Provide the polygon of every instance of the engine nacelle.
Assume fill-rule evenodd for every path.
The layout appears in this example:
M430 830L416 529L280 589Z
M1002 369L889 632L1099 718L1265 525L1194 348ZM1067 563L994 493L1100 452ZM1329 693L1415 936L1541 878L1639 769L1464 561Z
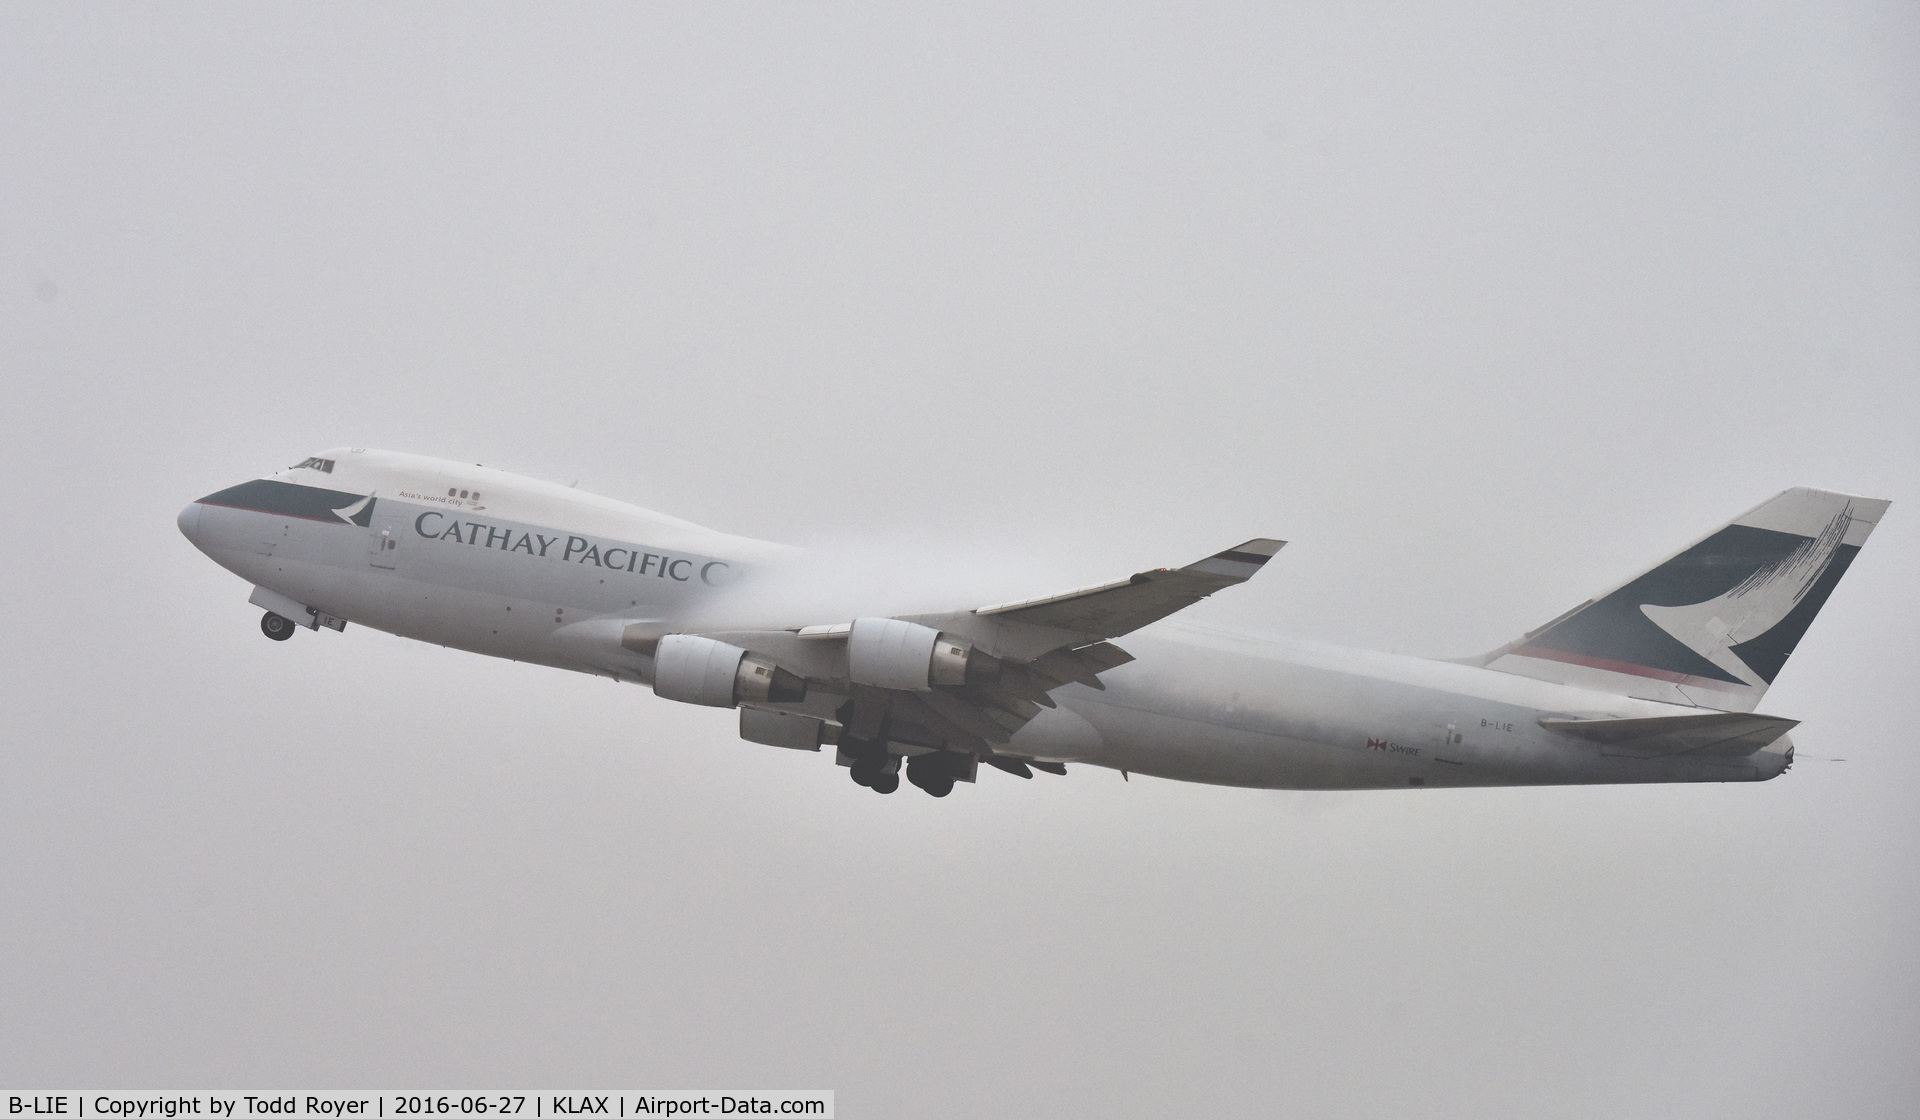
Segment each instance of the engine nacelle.
M998 680L1000 660L975 648L970 641L918 624L898 619L862 618L851 623L847 646L849 677L853 683L910 691L928 691L937 686L954 686Z
M656 646L653 685L655 694L665 699L700 705L731 708L743 701L781 703L796 702L806 697L807 681L744 649L709 638L690 635L666 635Z

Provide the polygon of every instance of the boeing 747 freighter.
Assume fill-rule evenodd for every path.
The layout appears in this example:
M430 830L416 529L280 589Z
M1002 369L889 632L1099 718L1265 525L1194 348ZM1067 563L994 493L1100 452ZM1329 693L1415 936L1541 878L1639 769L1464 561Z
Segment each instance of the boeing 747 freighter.
M179 528L198 549L250 584L267 638L357 624L456 648L639 683L666 700L738 710L740 736L756 743L832 754L858 784L888 794L906 779L936 798L976 778L981 763L1021 777L1083 763L1185 781L1260 788L1333 789L1768 780L1792 763L1791 720L1754 711L1889 503L1802 487L1782 492L1642 574L1486 655L1448 662L1276 639L1184 624L1175 613L1257 574L1285 542L1259 537L1190 564L1033 598L906 616L720 618L726 595L800 562L794 549L710 530L611 499L493 469L401 453L344 447L202 498L180 512Z

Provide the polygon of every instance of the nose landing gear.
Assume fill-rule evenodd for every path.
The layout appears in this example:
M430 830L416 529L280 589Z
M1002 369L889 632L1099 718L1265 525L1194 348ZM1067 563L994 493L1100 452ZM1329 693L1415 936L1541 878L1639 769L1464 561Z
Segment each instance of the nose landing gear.
M292 637L296 624L280 615L270 611L263 615L261 622L261 628L264 634L269 638L276 641L284 641Z

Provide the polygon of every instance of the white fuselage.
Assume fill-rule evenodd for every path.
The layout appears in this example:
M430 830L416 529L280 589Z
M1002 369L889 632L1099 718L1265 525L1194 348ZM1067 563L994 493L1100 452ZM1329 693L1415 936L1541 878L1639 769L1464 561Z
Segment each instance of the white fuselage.
M341 620L451 647L637 682L649 679L650 660L621 646L619 633L634 622L656 622L665 631L709 608L721 588L794 559L794 549L716 532L609 499L487 468L388 452L344 450L317 457L331 468L297 467L195 502L179 515L182 533L222 566L263 589ZM1540 718L1670 716L1696 709L1574 688L1466 665L1244 635L1169 620L1125 636L1120 642L1136 660L1103 673L1104 692L1074 683L1053 693L1058 703L1016 733L1010 748L1024 758L1092 764L1175 779L1249 787L1336 789L1441 786L1764 780L1784 771L1792 755L1787 739L1745 758L1621 757L1540 726ZM843 620L778 619L779 626Z

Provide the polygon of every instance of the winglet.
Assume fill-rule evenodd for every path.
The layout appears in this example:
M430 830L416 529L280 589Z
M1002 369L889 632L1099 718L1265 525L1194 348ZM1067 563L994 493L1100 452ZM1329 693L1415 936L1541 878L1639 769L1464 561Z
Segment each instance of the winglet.
M1288 542L1266 538L1256 538L1185 567L1183 571L1210 574L1243 581L1250 578Z

